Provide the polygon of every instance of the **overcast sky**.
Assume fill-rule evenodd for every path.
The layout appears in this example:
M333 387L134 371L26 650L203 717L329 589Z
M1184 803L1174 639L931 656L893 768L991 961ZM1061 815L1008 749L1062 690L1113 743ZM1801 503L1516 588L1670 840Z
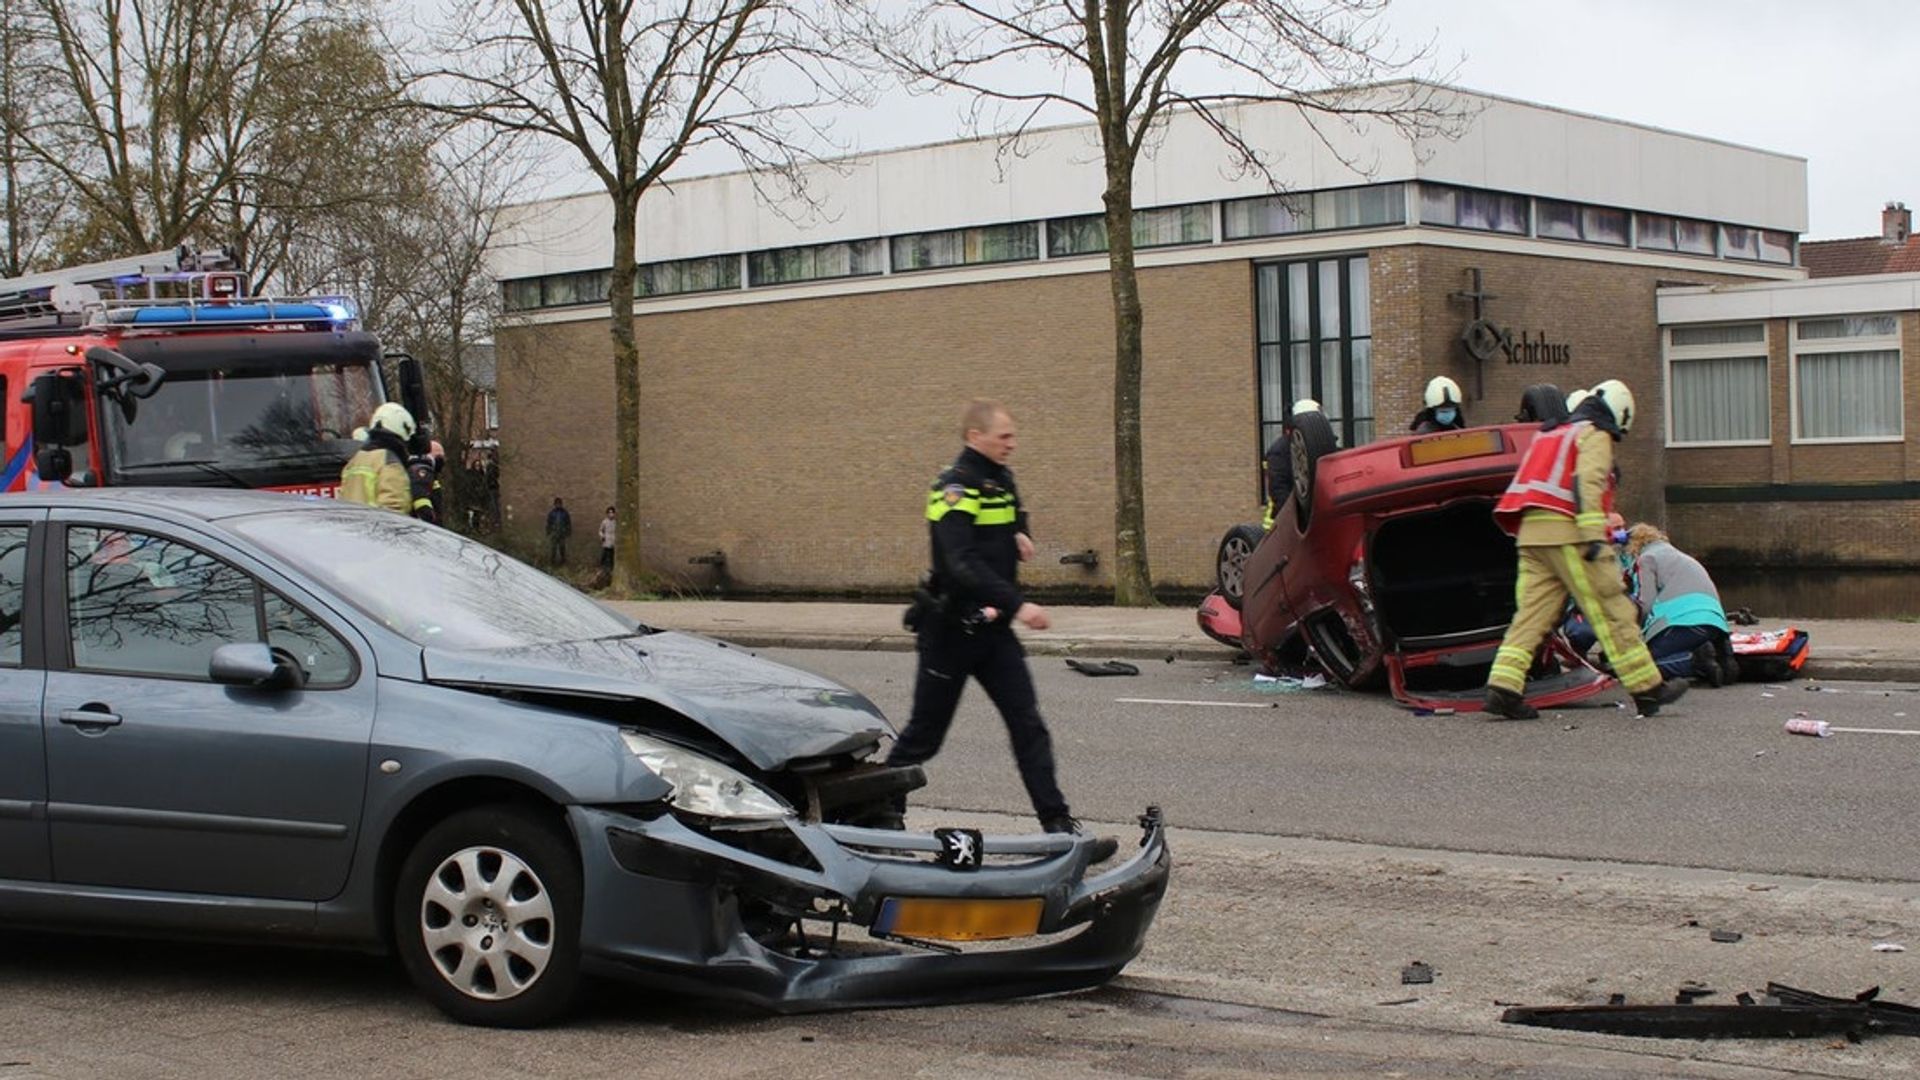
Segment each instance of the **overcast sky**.
M1808 163L1810 240L1878 234L1882 205L1896 199L1920 209L1920 137L1913 120L1920 94L1920 65L1913 60L1920 8L1914 0L1393 0L1385 20L1388 31L1409 46L1431 41L1436 60L1465 88L1805 157ZM893 93L871 110L842 113L834 123L835 140L856 150L876 150L965 136L959 103ZM551 193L593 187L568 161L554 177ZM728 167L723 161L687 160L682 176ZM397 0L431 7L448 0Z
M1913 59L1920 4L1904 0L1393 0L1386 21L1392 33L1409 44L1433 41L1438 60L1458 66L1455 80L1461 87L1801 156L1808 160L1810 239L1878 234L1884 202L1899 199L1920 210L1920 132L1913 121L1920 102L1920 64ZM868 151L962 135L956 104L896 95L868 114L841 117L836 136Z

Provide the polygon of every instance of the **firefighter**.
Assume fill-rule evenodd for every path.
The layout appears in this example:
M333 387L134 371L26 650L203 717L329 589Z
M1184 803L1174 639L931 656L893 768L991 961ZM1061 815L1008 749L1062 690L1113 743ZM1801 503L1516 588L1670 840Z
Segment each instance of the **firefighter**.
M1015 622L1037 631L1049 628L1047 610L1025 599L1017 584L1017 565L1035 554L1027 516L1006 463L1017 443L1013 419L998 402L977 399L962 414L963 451L934 482L925 500L933 566L907 620L916 633L918 664L910 716L887 757L889 766L919 765L933 759L942 745L969 677L978 681L1003 717L1023 784L1045 832L1078 833L1082 831L1058 785L1051 738L1041 716L1025 653L1012 628ZM1095 841L1093 862L1112 856L1118 845L1110 837Z
M1624 683L1641 715L1651 716L1686 692L1685 680L1664 681L1640 636L1638 612L1626 594L1605 527L1614 489L1613 443L1628 433L1634 420L1634 401L1628 386L1616 379L1599 384L1566 420L1548 424L1534 440L1494 514L1498 526L1516 538L1519 559L1516 583L1517 611L1496 654L1487 689L1486 710L1498 718L1521 720L1539 716L1523 697L1527 672L1542 641L1558 624L1569 593L1590 624L1616 675Z
M360 448L343 467L338 497L344 501L380 507L404 514L432 513L428 489L419 487L409 473L407 446L415 431L415 423L411 414L400 404L389 401L375 410L367 426L367 435Z
M1292 492L1292 460L1291 445L1292 425L1288 423L1283 425L1281 432L1266 450L1262 466L1267 496L1262 528L1271 532L1280 509ZM1320 403L1310 398L1301 398L1293 404L1288 416L1297 417L1304 413L1321 411Z
M1417 413L1410 425L1409 431L1422 434L1461 429L1468 426L1461 407L1462 393L1457 383L1447 376L1436 376L1427 383L1424 394L1425 407Z

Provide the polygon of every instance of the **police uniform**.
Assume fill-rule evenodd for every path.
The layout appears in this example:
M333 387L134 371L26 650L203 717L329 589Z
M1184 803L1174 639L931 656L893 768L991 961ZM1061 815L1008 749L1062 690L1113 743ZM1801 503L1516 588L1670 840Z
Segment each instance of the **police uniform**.
M1494 511L1495 521L1517 540L1519 560L1516 584L1516 612L1494 661L1488 686L1521 695L1537 647L1560 622L1569 594L1587 619L1619 679L1636 698L1661 687L1662 677L1640 636L1638 612L1625 592L1617 560L1606 547L1606 517L1614 485L1613 436L1586 417L1593 414L1584 408L1574 418L1541 433L1530 446L1513 481Z
M931 537L932 569L927 589L939 603L919 619L917 630L918 667L911 714L888 756L888 765L915 765L931 760L941 747L969 676L979 681L1005 722L1022 780L1041 823L1054 831L1071 831L1068 805L1058 786L1050 736L1037 708L1037 699L1023 649L1011 627L1012 617L1024 602L1016 584L1019 559L1016 534L1031 533L1010 471L969 447L933 484L927 495L926 514ZM994 609L990 619L982 609Z

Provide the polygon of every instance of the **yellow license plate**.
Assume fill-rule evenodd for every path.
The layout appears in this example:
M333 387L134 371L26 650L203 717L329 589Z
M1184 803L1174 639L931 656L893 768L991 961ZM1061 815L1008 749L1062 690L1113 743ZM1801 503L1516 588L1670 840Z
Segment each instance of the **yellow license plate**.
M883 901L872 928L877 933L904 937L954 941L994 940L1030 936L1037 933L1044 908L1043 898L996 899L906 898L893 896Z
M1505 449L1500 432L1495 429L1434 436L1418 440L1409 446L1410 465L1419 466L1500 453Z

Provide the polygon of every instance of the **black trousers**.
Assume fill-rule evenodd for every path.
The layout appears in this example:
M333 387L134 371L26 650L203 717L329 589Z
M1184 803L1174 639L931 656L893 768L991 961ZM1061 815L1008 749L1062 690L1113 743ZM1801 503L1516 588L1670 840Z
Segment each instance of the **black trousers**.
M1037 699L1023 649L1011 628L1003 626L983 627L971 631L936 617L918 633L918 667L911 715L889 754L888 765L924 764L938 753L957 709L967 678L977 679L999 711L1006 726L1020 775L1037 815L1043 820L1069 815L1068 805L1058 786L1050 735L1037 709Z

